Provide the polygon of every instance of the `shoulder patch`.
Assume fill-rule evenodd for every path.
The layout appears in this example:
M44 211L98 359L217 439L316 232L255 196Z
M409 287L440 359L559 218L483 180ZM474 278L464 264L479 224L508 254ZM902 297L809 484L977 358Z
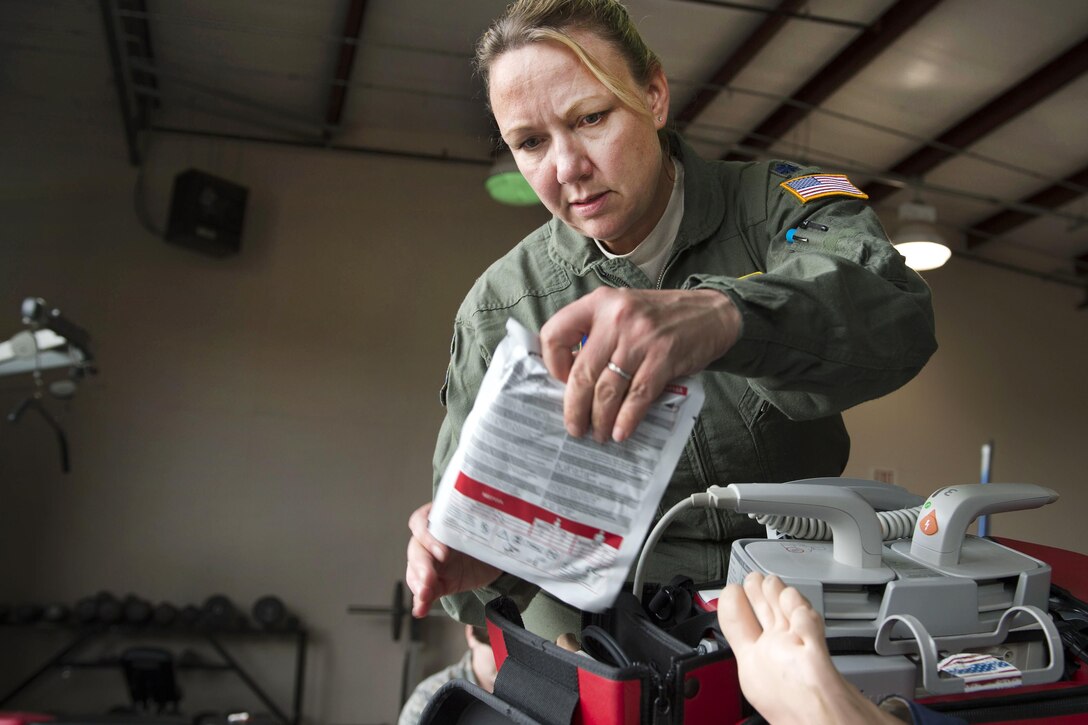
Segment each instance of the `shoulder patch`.
M796 173L800 168L800 167L788 162L775 162L770 169L771 173L784 177L789 177Z
M799 177L783 182L779 185L794 195L802 203L806 203L812 200L829 196L844 196L862 199L869 199L868 195L852 184L844 174L812 174Z

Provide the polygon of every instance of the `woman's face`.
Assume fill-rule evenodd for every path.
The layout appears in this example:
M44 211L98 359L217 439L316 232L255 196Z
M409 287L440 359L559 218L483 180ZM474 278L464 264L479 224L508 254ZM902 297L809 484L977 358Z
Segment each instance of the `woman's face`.
M490 101L501 135L510 148L520 170L549 211L585 235L604 241L612 253L624 254L634 249L654 228L668 204L672 185L666 173L657 133L668 113L669 92L664 74L658 69L644 87L635 82L622 56L610 44L589 33L571 34L591 56L644 99L653 117L638 113L625 105L596 78L567 47L552 41L537 42L506 52L494 61L490 70Z

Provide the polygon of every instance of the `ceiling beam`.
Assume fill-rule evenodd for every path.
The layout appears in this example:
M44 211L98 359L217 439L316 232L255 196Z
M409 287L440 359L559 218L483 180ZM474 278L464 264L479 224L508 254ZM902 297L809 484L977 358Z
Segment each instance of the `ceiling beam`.
M817 15L794 6L788 6L784 3L774 8L765 7L749 3L735 2L728 0L686 0L689 2L742 11L753 12L768 15L782 15L790 19L808 22L863 29L867 27L865 23L828 16ZM801 3L802 7L808 3Z
M341 121L361 30L366 7L366 0L352 0L345 17L344 29L334 76L330 86L330 92L325 121L327 128L322 134L326 140L331 139L332 133L331 128L337 127Z
M1087 37L975 111L938 136L933 143L921 147L895 164L889 171L907 177L915 177L923 175L1015 117L1028 110L1086 72L1088 72L1088 38ZM872 204L898 191L898 187L874 181L865 188Z
M156 133L181 135L201 138L216 139L327 151L381 156L395 158L440 162L447 164L458 164L490 168L494 162L492 158L477 158L451 155L445 152L435 153L406 151L377 147L324 143L314 138L306 139L260 136L199 129L154 125L149 129Z
M971 226L966 233L967 249L974 249L996 236L1003 234L1040 216L1027 210L1005 209ZM1073 187L1088 188L1088 165L1056 183L1023 199L1021 203L1047 209L1055 209L1083 195L1083 192Z
M148 21L129 18L121 19L118 4L124 0L100 0L99 4L101 13L114 81L116 87L130 164L139 167L143 159L139 147L139 132L149 125L148 101L137 97L133 89L136 75L132 68L132 59L137 58L145 59L149 63L153 62ZM145 0L129 0L126 4L146 13ZM140 74L140 81L154 83L154 79Z
M796 13L804 6L807 0L782 0L779 4L730 56L704 84L699 87L695 95L676 116L676 122L681 130L695 119L720 94L720 89L729 85L733 80L770 41L790 19L789 15Z
M153 67L155 60L151 44L150 25L147 16L146 0L118 0L120 5L118 15L120 27L124 31L126 58L130 80L137 85L146 85L157 89L157 81L153 73L144 72L135 67L135 61L141 61ZM158 101L146 101L139 104L140 125L145 128L150 123L148 106L158 108ZM145 17L127 17L121 14L121 10L127 10Z
M922 17L939 4L941 0L899 0L895 4L865 30L841 52L811 77L793 96L790 102L783 103L741 141L741 145L767 149L774 140L784 135L801 121L817 106L863 69L878 55L918 22ZM723 157L732 160L748 160L751 156L732 153Z

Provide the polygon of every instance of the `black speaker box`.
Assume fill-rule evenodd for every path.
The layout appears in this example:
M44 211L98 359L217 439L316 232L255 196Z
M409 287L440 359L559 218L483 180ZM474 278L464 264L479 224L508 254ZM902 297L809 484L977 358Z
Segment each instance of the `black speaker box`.
M165 239L169 242L215 256L226 256L240 252L245 207L248 194L247 188L196 169L189 169L175 176L168 224Z

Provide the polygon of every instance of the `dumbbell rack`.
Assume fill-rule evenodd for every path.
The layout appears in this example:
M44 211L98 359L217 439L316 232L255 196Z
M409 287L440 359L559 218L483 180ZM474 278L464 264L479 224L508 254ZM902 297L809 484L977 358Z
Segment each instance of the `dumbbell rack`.
M153 625L95 624L84 625L35 623L31 624L6 624L2 627L16 627L43 632L71 631L73 636L66 644L12 689L0 697L0 709L32 684L52 670L60 668L121 668L119 659L79 660L73 658L94 641L109 637L168 639L179 638L200 639L209 644L222 659L221 663L179 662L174 665L177 670L216 670L234 672L244 684L283 725L301 725L308 632L302 625L288 630L267 630L248 626L230 630L203 628L180 629L176 627L158 627ZM293 638L295 651L294 680L291 713L287 714L230 652L222 640L265 638Z

